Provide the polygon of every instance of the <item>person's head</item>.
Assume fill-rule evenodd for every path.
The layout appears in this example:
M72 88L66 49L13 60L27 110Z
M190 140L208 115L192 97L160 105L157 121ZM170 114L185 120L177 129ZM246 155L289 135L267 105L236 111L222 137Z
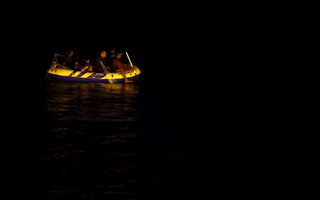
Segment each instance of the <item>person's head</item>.
M107 54L107 51L103 50L100 52L100 56L103 58L106 58Z
M116 52L116 58L119 59L121 58L123 53L118 52L117 54Z
M74 54L74 50L70 49L66 49L66 55L70 57L72 57Z

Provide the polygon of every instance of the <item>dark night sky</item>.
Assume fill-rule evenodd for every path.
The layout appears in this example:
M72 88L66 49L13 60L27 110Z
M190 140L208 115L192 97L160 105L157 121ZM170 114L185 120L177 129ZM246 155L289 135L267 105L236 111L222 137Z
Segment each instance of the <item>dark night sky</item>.
M141 2L135 1L91 1L81 2L60 0L40 3L24 2L17 5L12 3L2 7L0 32L1 36L1 54L11 66L7 70L12 70L12 60L21 64L36 58L42 65L46 65L53 51L73 48L94 54L100 48L114 47L131 51L138 54L136 58L139 64L144 65L165 64L166 60L176 62L178 68L187 62L191 65L202 61L202 68L211 62L230 64L231 60L240 59L259 65L268 63L270 65L281 61L306 60L310 61L315 55L312 49L316 35L315 6L310 4L260 2L252 3L220 3L209 1L186 2L164 1ZM20 59L16 59L18 50ZM195 69L200 66L190 68Z
M248 40L257 40L257 37L285 42L309 42L310 37L300 38L312 34L315 13L312 5L284 4L265 4L261 3L251 4L238 3L228 4L213 3L209 1L187 2L181 3L161 1L146 3L118 1L112 2L98 1L65 3L65 1L53 1L49 3L25 3L19 6L14 5L9 7L2 15L2 42L9 44L21 43L37 45L43 47L50 46L106 46L110 44L136 47L140 46L158 48L154 46L166 47L171 45L175 47L195 45L199 47L207 47L206 44L215 44L219 41L231 43L242 39L244 43Z

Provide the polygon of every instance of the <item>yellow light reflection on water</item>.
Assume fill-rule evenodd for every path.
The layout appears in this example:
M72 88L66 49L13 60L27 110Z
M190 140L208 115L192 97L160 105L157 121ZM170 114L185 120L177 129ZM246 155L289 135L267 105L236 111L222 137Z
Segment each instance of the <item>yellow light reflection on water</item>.
M134 121L136 114L136 105L140 91L140 86L135 84L128 84L122 83L120 84L97 83L72 83L54 82L56 83L49 84L47 88L46 111L53 114L54 119L59 120L94 120L92 119L103 121L119 121L128 120Z

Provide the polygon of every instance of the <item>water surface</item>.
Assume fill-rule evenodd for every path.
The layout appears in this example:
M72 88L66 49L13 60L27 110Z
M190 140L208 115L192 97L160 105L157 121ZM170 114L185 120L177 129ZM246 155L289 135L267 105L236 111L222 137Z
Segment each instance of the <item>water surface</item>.
M29 195L43 199L218 199L272 199L276 197L297 196L304 196L308 190L314 191L308 177L314 167L312 159L315 148L315 132L311 129L315 128L316 110L312 110L315 104L311 97L303 98L313 90L302 90L308 85L299 76L292 79L286 79L287 84L271 86L270 81L240 74L217 73L213 78L197 82L195 79L178 78L179 82L167 77L152 76L137 84L100 84L53 82L45 82L37 89L26 86L20 93L10 93L21 98L7 104L5 124L4 150L8 152L4 166L7 172L4 176L9 195L21 199ZM301 182L310 187L302 187Z

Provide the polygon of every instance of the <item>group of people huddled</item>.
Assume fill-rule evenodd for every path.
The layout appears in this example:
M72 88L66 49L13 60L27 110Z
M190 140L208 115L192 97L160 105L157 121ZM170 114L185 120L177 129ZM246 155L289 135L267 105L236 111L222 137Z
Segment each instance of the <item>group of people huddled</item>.
M132 66L122 61L123 52L118 52L114 49L112 49L108 51L104 50L100 51L100 54L92 61L90 57L88 56L84 56L83 58L79 59L79 57L75 56L75 53L73 49L67 49L65 53L66 53L62 60L61 65L67 68L83 72L91 72L109 74L107 73L112 73L116 72L121 73L125 80L125 82L133 82L128 79L127 80L126 73L127 73L134 70L136 66Z

